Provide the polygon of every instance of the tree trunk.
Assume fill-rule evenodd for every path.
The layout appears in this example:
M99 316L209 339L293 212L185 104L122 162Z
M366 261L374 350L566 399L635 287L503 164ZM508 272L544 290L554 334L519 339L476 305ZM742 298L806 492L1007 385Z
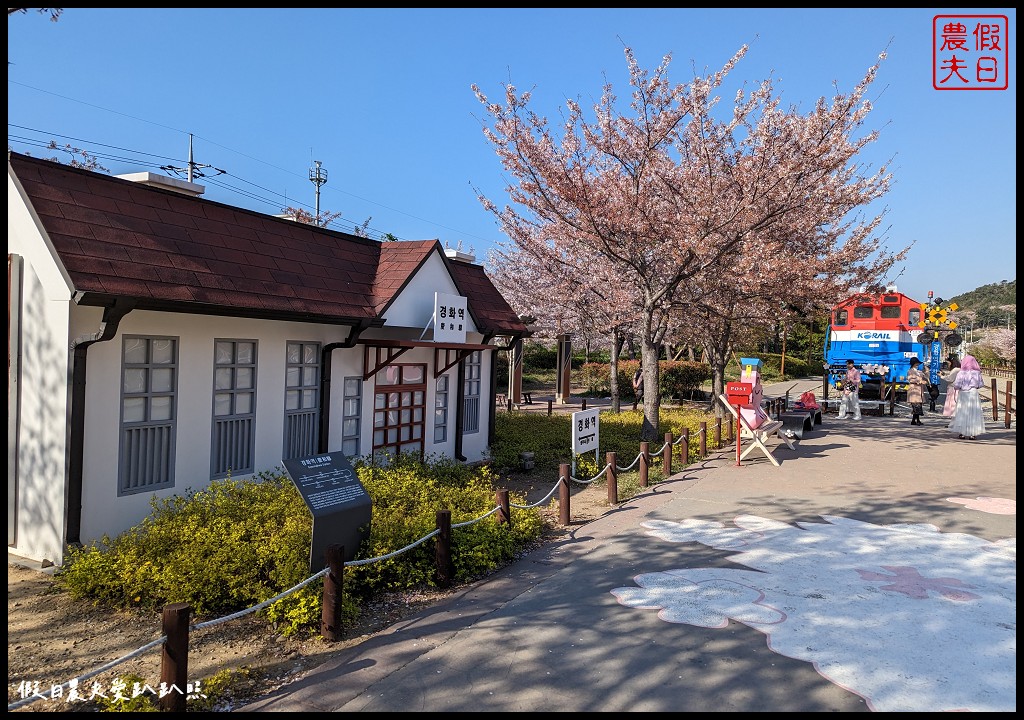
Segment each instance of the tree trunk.
M610 386L611 404L612 412L617 413L621 412L620 398L620 394L618 382L618 365L620 348L621 346L618 329L617 328L612 330L612 335L610 359Z
M641 357L644 387L644 400L643 404L644 416L641 432L641 441L653 442L658 440L660 421L660 388L659 357L661 348L660 344L652 342L648 338L644 338L641 344Z
M782 335L782 347L781 352L780 375L783 380L785 377L785 369L786 347L786 328L783 324Z
M718 397L724 393L725 382L724 378L726 367L728 363L728 351L714 348L705 348L705 356L712 370L712 390L711 407L714 409L716 416L721 417L724 412L718 401Z

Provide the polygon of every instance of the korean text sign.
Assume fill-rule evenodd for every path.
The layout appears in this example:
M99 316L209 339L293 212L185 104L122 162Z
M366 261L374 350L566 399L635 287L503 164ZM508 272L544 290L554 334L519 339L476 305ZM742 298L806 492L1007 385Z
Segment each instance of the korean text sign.
M572 412L572 449L574 454L581 454L586 452L597 451L599 447L599 409Z
M435 292L434 311L434 331L433 338L435 342L444 343L465 343L468 323L467 297Z

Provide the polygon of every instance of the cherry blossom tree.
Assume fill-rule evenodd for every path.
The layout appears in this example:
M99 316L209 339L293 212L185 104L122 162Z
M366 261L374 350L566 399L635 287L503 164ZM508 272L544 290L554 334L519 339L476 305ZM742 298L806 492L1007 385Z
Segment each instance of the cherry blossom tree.
M1015 362L1016 358L1016 333L1015 329L1000 328L998 329L990 330L985 334L984 338L976 344L987 349L998 358L1001 362Z
M66 143L64 146L60 146L56 141L50 140L47 146L47 150L58 150L67 153L70 157L67 164L73 167L99 172L110 173L109 169L101 164L96 157L84 149L76 147ZM51 161L61 163L60 157L54 156L47 159Z
M342 216L342 212L335 212L321 211L317 216L305 209L290 206L282 209L283 213L296 222L315 225L319 227L326 227L333 221Z
M781 107L771 78L736 94L731 111L720 118L715 113L724 80L747 52L745 46L719 71L676 85L668 80L671 55L651 72L640 67L631 49L625 48L631 94L625 112L608 82L589 120L578 101L567 100L567 115L558 138L546 118L530 109L531 94L506 84L503 103L491 102L476 84L472 89L490 117L483 130L512 179L507 188L511 204L502 207L479 195L516 248L570 267L573 277L586 277L596 267L604 265L631 294L630 309L637 308L645 388L643 438L653 441L658 431L660 400L657 355L668 331L681 290L697 277L718 275L740 250L757 263L759 244L774 241L815 242L822 227L840 236L845 229L851 259L871 246L872 221L849 221L850 214L882 197L890 185L886 165L872 172L856 162L860 150L877 139L877 132L861 132L872 106L865 98L880 66L875 63L851 92L820 99L809 113ZM778 268L764 267L764 275Z
M63 12L63 8L33 8L42 14L49 14L51 22L57 22L60 16ZM9 17L16 13L26 13L31 8L8 8L8 13Z
M587 276L578 276L576 263L563 262L542 248L520 248L511 244L498 242L488 253L488 272L496 286L517 313L534 317L539 325L583 336L592 340L602 333L607 335L610 349L610 389L613 412L620 412L620 400L617 373L622 333L629 329L637 314L629 310L631 298L616 279L607 273L607 264L596 258Z
M909 253L910 246L896 252L885 251L877 232L882 217L824 228L787 228L785 222L762 237L753 237L738 247L726 269L714 275L698 278L679 294L676 304L691 335L698 337L711 364L715 398L724 391L724 374L736 340L746 331L767 330L831 306L862 286L881 292L885 275Z

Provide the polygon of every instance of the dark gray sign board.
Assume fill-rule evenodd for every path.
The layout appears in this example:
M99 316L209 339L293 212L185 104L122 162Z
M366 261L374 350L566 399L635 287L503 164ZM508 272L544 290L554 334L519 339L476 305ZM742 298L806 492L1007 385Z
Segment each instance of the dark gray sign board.
M372 514L372 501L347 458L342 453L323 453L313 456L283 461L286 471L303 498L313 517L313 525L310 558L310 571L315 574L326 566L325 554L327 547L333 544L344 545L346 561L353 560L362 542L369 537Z

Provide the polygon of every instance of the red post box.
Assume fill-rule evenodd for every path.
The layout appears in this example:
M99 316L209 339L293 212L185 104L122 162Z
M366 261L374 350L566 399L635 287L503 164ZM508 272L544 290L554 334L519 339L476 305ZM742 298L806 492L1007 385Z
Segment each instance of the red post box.
M741 382L730 382L726 384L726 394L730 404L734 406L750 407L752 403L753 384Z

